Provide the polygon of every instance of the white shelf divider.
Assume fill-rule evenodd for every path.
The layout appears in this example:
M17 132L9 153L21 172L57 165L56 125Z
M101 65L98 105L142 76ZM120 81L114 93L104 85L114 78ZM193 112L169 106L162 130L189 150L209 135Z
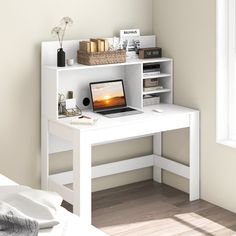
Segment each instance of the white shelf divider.
M143 95L153 94L162 93L171 92L171 89L160 89L158 90L149 91L145 92L143 90Z
M143 75L143 79L150 79L155 78L170 77L171 75L172 74L162 73L161 74L151 75L147 75L147 77L144 73Z

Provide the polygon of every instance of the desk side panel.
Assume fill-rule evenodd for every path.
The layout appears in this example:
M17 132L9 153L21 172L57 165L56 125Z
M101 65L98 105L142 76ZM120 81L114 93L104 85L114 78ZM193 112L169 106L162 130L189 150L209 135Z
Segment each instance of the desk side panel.
M56 70L52 70L44 67L42 70L41 89L41 99L42 105L41 103L42 108L41 111L42 119L46 119L57 120L58 116L58 77L58 73Z
M199 112L197 111L190 114L190 148L189 152L190 172L190 184L189 182L190 201L192 201L196 200L200 198L200 178L199 167L200 163L199 138Z
M57 98L57 71L48 69L43 67L42 69L41 86L41 185L43 189L47 190L48 186L49 166L49 146L48 123L48 119L57 120L58 111Z
M142 64L138 64L136 65L129 65L125 67L125 90L127 102L127 105L130 106L140 109L144 108L143 107L142 102L142 92L143 88L142 77Z

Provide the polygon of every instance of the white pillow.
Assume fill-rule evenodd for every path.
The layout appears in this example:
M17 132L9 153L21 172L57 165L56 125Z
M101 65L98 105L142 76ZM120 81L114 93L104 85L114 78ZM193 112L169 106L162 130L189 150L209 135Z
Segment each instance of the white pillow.
M0 188L0 201L2 201L2 209L0 207L0 212L4 210L5 212L7 206L12 210L14 208L17 215L21 214L23 218L29 218L35 220L39 223L39 229L52 227L60 222L57 219L57 210L60 206L62 202L62 197L56 193L33 189L25 186L5 186Z

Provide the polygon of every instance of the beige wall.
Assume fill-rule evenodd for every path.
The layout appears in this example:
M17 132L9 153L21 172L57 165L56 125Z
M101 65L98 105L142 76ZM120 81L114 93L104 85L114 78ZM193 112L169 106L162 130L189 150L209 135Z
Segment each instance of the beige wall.
M174 100L176 104L197 108L201 111L201 197L204 199L228 209L232 211L236 212L236 189L235 185L236 177L236 150L217 144L215 140L216 131L215 104L216 97L215 90L216 85L215 64L216 57L215 46L216 41L215 32L215 0L179 0L175 1L171 0L153 0L154 5L153 10L153 16L154 32L157 36L159 45L163 47L165 56L174 57L174 71L175 75L174 82ZM186 162L186 147L177 148L174 137L178 135L176 132L174 136L169 134L167 138L169 142L169 146L165 141L165 152L171 157L177 149L179 154L183 153L182 161ZM179 188L186 190L186 181L181 180L171 175L165 175L165 182L173 185L178 184ZM185 147L187 143L188 131L181 131L180 137L185 139Z
M74 24L72 28L68 29L66 39L97 37L107 37L119 34L119 29L130 28L140 28L143 35L152 33L152 17L151 13L152 5L152 0L95 0L49 0L23 0L19 1L11 0L1 2L0 15L1 26L0 55L0 76L1 80L0 93L1 100L0 145L0 172L12 178L20 183L38 187L40 182L40 43L44 40L52 40L51 31L52 27L56 26L60 19L64 16L69 16L73 18ZM113 150L117 159L139 153L149 153L151 149L150 140L146 139L141 144L139 140L107 147ZM123 182L131 182L140 179L150 178L151 174L151 170L146 170L141 173L138 172L123 176L123 178L119 178L115 176L112 181L110 177L105 182L100 179L97 184L98 189L104 187L107 182L107 186L117 185ZM102 157L103 159L107 157L104 146L93 150L95 161ZM69 162L63 159L60 154L59 159L55 161L55 165L62 166L60 165ZM128 155L124 153L124 146L127 150Z

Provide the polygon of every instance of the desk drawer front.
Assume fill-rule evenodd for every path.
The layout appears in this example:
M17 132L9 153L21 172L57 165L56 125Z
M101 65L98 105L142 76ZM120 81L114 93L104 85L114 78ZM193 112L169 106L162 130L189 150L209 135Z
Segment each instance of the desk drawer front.
M141 123L138 125L137 123L133 124L129 124L120 126L112 127L84 132L84 135L90 140L92 144L100 144L113 142L121 140L126 140L138 137L146 136L154 134L160 132L177 129L189 127L189 115L178 115L174 116L170 116L164 117L160 119L151 119L146 123Z

